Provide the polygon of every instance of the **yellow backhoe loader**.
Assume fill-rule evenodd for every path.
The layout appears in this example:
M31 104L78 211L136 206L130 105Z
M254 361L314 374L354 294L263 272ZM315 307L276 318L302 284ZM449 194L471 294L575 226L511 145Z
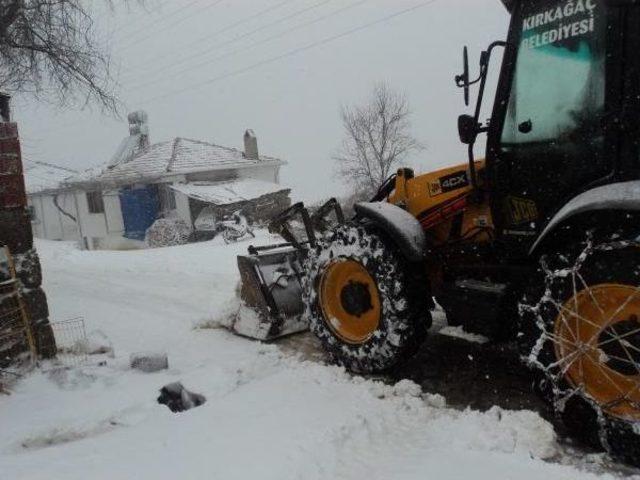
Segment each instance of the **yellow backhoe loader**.
M415 352L427 333L434 297L446 312L449 322L496 339L516 341L542 393L576 436L602 446L628 462L640 464L640 114L640 3L628 0L502 0L512 17L507 40L494 42L480 55L479 76L470 78L466 47L463 56L464 71L455 78L468 106L470 88L478 89L474 114L459 116L459 139L468 146L468 163L420 175L404 167L385 183L371 202L355 205L356 216L346 221L335 201L312 216L298 204L273 221L273 228L284 236L287 244L254 250L239 259L245 301L260 312L263 340L288 332L287 319L304 319L336 363L358 373L380 372L396 366ZM490 63L497 49L502 49L502 63L490 121L481 122L480 114ZM476 161L473 150L478 135L487 133L486 159ZM305 225L303 238L295 237L295 223Z

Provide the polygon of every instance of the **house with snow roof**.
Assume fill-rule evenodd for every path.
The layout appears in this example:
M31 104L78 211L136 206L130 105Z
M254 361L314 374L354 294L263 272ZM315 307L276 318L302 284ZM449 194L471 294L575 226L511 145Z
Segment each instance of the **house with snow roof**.
M177 137L171 140L150 144L146 112L134 112L128 116L130 134L122 141L111 160L104 166L69 176L59 183L56 189L44 191L56 208L57 215L68 220L74 219L78 230L77 237L87 249L135 247L144 238L146 230L159 218L180 218L192 227L201 210L206 207L220 217L239 209L253 221L265 220L290 205L289 189L280 184L280 169L286 162L276 158L259 154L256 135L249 129L243 136L244 150L239 150L203 141ZM36 195L29 192L29 202L37 209ZM42 233L44 237L58 239L45 229ZM48 221L50 217L43 212L43 220Z

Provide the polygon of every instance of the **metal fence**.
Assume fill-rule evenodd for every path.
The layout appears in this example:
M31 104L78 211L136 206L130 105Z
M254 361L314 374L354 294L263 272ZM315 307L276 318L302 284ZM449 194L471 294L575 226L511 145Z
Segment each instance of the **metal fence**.
M75 367L83 365L88 362L88 344L84 320L81 316L74 318L50 323L54 334L57 350L56 358L52 362L55 366L70 367Z

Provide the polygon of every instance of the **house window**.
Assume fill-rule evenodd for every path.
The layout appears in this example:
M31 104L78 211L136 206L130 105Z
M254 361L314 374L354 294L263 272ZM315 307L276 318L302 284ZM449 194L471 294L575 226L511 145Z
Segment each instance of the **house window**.
M97 191L92 192L87 192L86 195L89 213L94 214L104 213L104 204L101 192Z
M161 211L165 212L177 209L176 208L176 203L175 194L172 188L167 184L159 185L158 191Z

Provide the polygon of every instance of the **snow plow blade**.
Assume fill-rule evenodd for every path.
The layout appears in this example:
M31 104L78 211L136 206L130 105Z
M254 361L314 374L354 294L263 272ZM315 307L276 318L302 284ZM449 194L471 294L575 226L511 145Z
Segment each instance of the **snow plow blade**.
M233 331L240 335L266 341L308 329L307 322L303 319L304 307L301 297L301 286L298 274L300 268L297 249L289 246L280 247L276 246L262 250L254 248L250 255L237 257L241 280L240 296L245 306L251 308L252 312L241 309L233 326Z
M312 216L300 201L277 216L269 225L269 230L280 235L288 243L258 247L250 246L247 255L237 257L241 280L240 296L243 304L231 328L236 333L243 336L266 341L309 329L304 314L305 306L302 300L302 261L306 257L308 248L316 245L315 230L322 230L326 228L328 215L334 212L337 221L342 223L344 219L340 206L335 199L331 199ZM299 219L304 226L304 241L294 234L288 222Z

